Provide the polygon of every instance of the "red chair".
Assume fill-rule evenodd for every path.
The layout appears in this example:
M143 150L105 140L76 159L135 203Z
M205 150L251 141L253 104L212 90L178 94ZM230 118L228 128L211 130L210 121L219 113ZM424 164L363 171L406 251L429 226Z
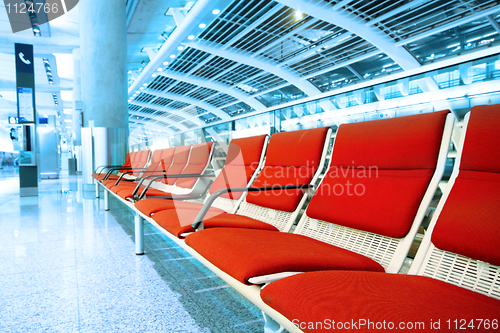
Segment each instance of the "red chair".
M251 190L256 187L285 186L289 185L295 188L281 188L271 191L250 192L242 201L237 211L233 214L214 209L208 209L204 224L205 228L222 227L232 227L276 231L289 229L295 221L307 198L300 186L311 186L315 183L324 164L331 131L328 127L308 130L272 134L267 150L265 164L250 188L243 187L244 190ZM199 213L199 209L185 209L179 206L175 209L165 210L156 213L151 217L159 227L176 237L184 237L184 233L189 233L194 231L191 225ZM216 185L226 185L220 177ZM215 187L213 193L222 190ZM239 184L232 182L231 187ZM225 195L237 195L230 192Z
M448 332L466 330L477 332L498 331L500 308L500 252L497 247L500 233L500 105L474 107L465 119L464 133L453 173L410 270L410 275L387 274L375 272L325 271L300 274L274 282L262 289L261 294L262 300L272 308L268 313L294 333L298 327L305 332L330 332L331 328L314 329L326 321L341 331L347 331L346 323L351 331L376 330L384 325L388 329L414 329L427 332L442 331Z
M330 270L360 270L397 272L401 266L442 176L451 135L453 116L448 110L412 116L341 125L336 135L330 169L323 179L293 234L259 230L228 228L216 228L199 231L188 236L185 241L199 256L241 283L248 284L260 284L305 271ZM269 198L267 205L281 206L289 197ZM307 148L293 155L300 155L307 152Z
M237 139L233 139L229 145L225 165L209 189L210 194L222 188L235 187L245 187L250 183L263 163L268 139L267 135ZM147 217L150 217L159 211L173 209L189 209L198 212L203 205L202 203L187 201L156 198L150 198L135 202L135 208ZM219 212L233 212L237 208L241 193L230 193L218 198L212 207ZM180 195L178 199L188 200L190 196L184 196Z

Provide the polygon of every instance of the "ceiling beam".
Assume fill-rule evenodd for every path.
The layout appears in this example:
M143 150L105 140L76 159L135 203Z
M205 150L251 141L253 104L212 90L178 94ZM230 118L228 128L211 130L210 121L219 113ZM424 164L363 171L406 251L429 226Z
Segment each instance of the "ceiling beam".
M280 43L284 40L295 35L300 33L302 31L309 28L318 22L320 20L314 19L313 19L304 24L297 29L293 29L287 33L280 37L278 39L259 49L253 54L252 53L252 57L255 57L271 48L275 47L276 45Z
M360 61L366 59L370 58L379 54L383 53L383 51L379 50L375 50L375 51L367 53L363 55L334 65L317 72L302 77L303 80L306 80L312 78L339 68L346 67L352 64Z
M156 119L154 115L150 115L148 114L142 113L139 111L133 111L129 110L129 114L133 116L138 116L144 118L148 118L154 121L161 121L165 123L167 123L171 126L182 127L183 131L188 129L185 125L175 123L170 120L166 119ZM142 121L142 123L146 124L147 123L158 129L162 129L164 128L159 126L154 123L146 121ZM132 120L135 121L139 121L141 120L135 119Z
M170 78L196 85L202 87L222 92L233 97L242 101L249 105L253 108L258 111L263 110L265 106L253 98L232 89L224 85L202 79L196 78L192 76L185 75L178 72L168 70L159 74Z
M396 43L387 35L377 28L367 27L365 21L352 13L335 11L332 5L326 3L322 5L305 0L276 0L277 2L317 18L348 30L369 42L381 50L396 62L399 66L405 70L417 68L420 66L419 62L404 48L397 47Z
M140 102L134 100L128 103L130 104L137 105L143 107L150 108L159 111L167 112L177 116L182 117L186 120L188 120L195 123L197 126L201 126L205 125L203 121L199 119L199 115L197 116L193 116L185 112L182 112L183 108L179 109L175 109L156 105ZM174 121L170 120L170 123L174 125L178 123L176 122L172 122ZM139 111L141 110L137 111L135 112L141 112ZM156 95L159 96L161 95Z
M241 31L233 37L232 37L230 41L222 46L223 50L228 48L237 41L248 33L252 31L265 21L273 16L280 10L284 7L280 5L276 5L275 7L267 11L256 20Z
M156 72L158 68L163 66L163 62L168 60L171 53L174 52L181 42L187 39L187 38L192 31L198 27L198 25L206 15L210 13L216 6L225 7L231 0L198 0L181 23L172 33L167 40L163 44L153 60L151 60L138 77L130 86L128 89L129 98L133 95L135 91L139 89L142 85L150 80L152 74Z
M398 7L368 22L365 25L369 27L385 20L385 19L392 18L396 17L396 15L404 11L418 7L430 1L431 0L414 0L409 2L404 5Z
M218 109L207 103L191 98L166 92L160 92L150 89L146 89L142 91L152 95L168 98L173 100L182 102L197 106L206 110L212 113L217 116L223 120L230 120L230 116L224 112ZM147 104L149 108L158 108L153 105Z
M146 126L150 126L155 129L162 131L166 131L171 132L168 134L175 134L175 131L167 127L161 127L151 122L137 119L132 119L131 121L137 124L145 125Z
M230 59L234 61L261 69L273 74L293 84L309 96L313 96L321 92L318 89L308 81L301 80L299 77L288 71L278 67L272 63L263 61L259 59L252 58L250 54L246 55L241 52L237 52L230 50L224 50L216 44L211 43L189 42L185 42L184 45L197 49L222 57Z
M283 66L289 63L291 63L297 61L297 60L309 57L317 51L325 47L327 47L334 44L339 43L352 36L354 36L351 32L347 32L336 37L329 41L316 46L312 48L307 50L306 52L300 53L280 63L279 62L279 66Z
M396 46L403 46L408 44L436 34L453 28L476 20L480 18L486 17L493 14L500 12L500 5L491 8L463 18L440 26L415 36L407 38L397 43L396 42Z

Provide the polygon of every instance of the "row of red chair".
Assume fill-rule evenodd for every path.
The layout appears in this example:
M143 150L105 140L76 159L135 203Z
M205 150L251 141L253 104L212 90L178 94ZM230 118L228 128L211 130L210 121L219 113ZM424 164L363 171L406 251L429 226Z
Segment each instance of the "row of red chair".
M200 144L163 149L152 152L148 151L134 153L149 156L146 162L142 161L141 167L132 168L126 167L114 168L119 171L135 172L134 174L122 173L115 175L108 173L105 177L96 178L98 186L103 186L105 190L105 207L108 208L108 193L112 194L126 202L133 202L148 197L176 197L180 199L196 199L204 194L212 181L207 176L207 171L213 155L214 145L210 142Z
M211 187L205 205L169 198L147 198L128 205L136 211L136 253L142 253L142 219L152 223L263 310L265 314L267 331L273 331L274 319L291 331L331 331L331 320L343 323L368 323L359 329L371 329L370 323L405 321L430 320L429 313L436 313L442 329L454 330L455 320L461 320L458 300L464 288L457 288L456 296L446 283L425 282L402 275L386 274L399 272L443 174L453 123L453 115L447 111L405 117L341 125L337 132L327 172L317 185L325 164L331 134L327 128L273 134L266 148L267 136L233 140L230 144L226 164ZM488 188L473 185L492 174L499 164L500 136L493 131L499 126L499 106L473 108L461 162L458 158L450 186L457 195L444 195L412 270L413 274L426 275L485 293L479 286L488 285L490 297L500 298L497 254L491 242L499 236L498 217L498 191L494 189L496 178L489 178ZM483 308L492 325L492 310L499 310L499 301L471 291L470 308L477 308L471 319ZM437 216L441 216L444 202L448 204L448 224L435 237ZM442 259L438 264L425 248L434 243ZM309 198L311 199L294 232L289 234ZM413 297L419 286L428 292L427 296ZM453 309L446 312L435 312L441 304ZM465 252L461 252L463 245L471 243L466 236L475 239ZM433 292L432 288L446 291L445 298ZM467 184L455 191L464 174ZM483 207L485 213L478 214L470 207ZM463 255L472 257L464 270ZM482 206L485 194L494 200ZM436 273L428 273L428 268L418 271L425 266L436 268ZM479 198L468 201L468 190ZM449 252L461 254L449 260ZM429 301L430 312L421 308ZM344 330L357 330L343 325ZM483 249L476 252L482 241ZM405 293L408 286L413 293Z
M93 173L92 177L98 181L104 180L105 179L116 180L122 175L126 176L125 179L131 179L131 177L138 175L142 168L148 163L150 154L150 150L144 150L146 151L131 152L126 155L125 162L121 165L111 165L101 166L97 167L95 172Z
M428 332L441 331L449 332L466 330L476 332L499 331L500 309L500 251L497 243L500 236L500 105L474 107L465 120L465 131L452 177L436 211L408 275L392 274L369 271L343 271L326 270L295 275L269 284L261 292L261 299L274 310L276 316L289 325L291 331L296 328L306 332L328 332L332 330L343 331L415 330Z

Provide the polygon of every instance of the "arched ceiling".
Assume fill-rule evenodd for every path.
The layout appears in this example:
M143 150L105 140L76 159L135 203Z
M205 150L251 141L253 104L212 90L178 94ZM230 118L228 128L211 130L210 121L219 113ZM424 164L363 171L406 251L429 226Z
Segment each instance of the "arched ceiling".
M127 20L129 87L129 120L132 139L178 133L230 120L248 114L261 112L271 107L303 98L313 98L321 94L405 71L414 70L424 65L440 62L460 54L473 53L500 43L500 3L495 0L216 0L127 0ZM13 42L29 43L35 45L35 70L37 74L37 100L45 113L58 115L61 129L71 128L68 124L72 103L65 93L72 90L72 76L60 75L61 55L70 55L79 44L78 7L57 19L41 26L41 36L29 31L11 34L4 4L0 3L0 96L0 121L15 113L15 80L13 50ZM44 58L51 64L53 83L49 82ZM324 103L319 106L326 110L335 109L335 105Z
M158 110L150 116L151 122L161 118L173 132L180 132L226 120L293 100L313 96L374 78L417 68L431 62L438 62L449 57L497 44L500 39L500 4L494 0L412 0L257 0L211 1L199 0L190 7L169 10L177 25L166 41L142 67L130 71L129 107L132 118L143 111ZM158 105L170 109L170 115L166 116ZM191 121L197 116L202 125ZM132 129L146 126L130 124ZM179 119L190 119L190 124Z

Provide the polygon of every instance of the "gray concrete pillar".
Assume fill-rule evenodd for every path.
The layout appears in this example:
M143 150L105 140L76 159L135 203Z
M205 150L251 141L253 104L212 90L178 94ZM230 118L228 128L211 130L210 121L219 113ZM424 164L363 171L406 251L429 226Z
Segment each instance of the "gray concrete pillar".
M81 94L83 105L83 126L88 127L89 121L94 121L94 127L115 127L128 128L127 105L128 94L127 89L127 52L125 0L86 0L79 3L80 19L81 84Z
M99 165L119 164L123 162L128 147L127 72L127 46L125 0L86 0L79 2L81 73L81 96L83 115L83 128L92 127L90 131L92 140L82 140L82 151L91 153L82 153L84 183L89 184L87 180L92 178L85 174L85 170L92 170ZM91 142L93 147L85 147L86 142Z

